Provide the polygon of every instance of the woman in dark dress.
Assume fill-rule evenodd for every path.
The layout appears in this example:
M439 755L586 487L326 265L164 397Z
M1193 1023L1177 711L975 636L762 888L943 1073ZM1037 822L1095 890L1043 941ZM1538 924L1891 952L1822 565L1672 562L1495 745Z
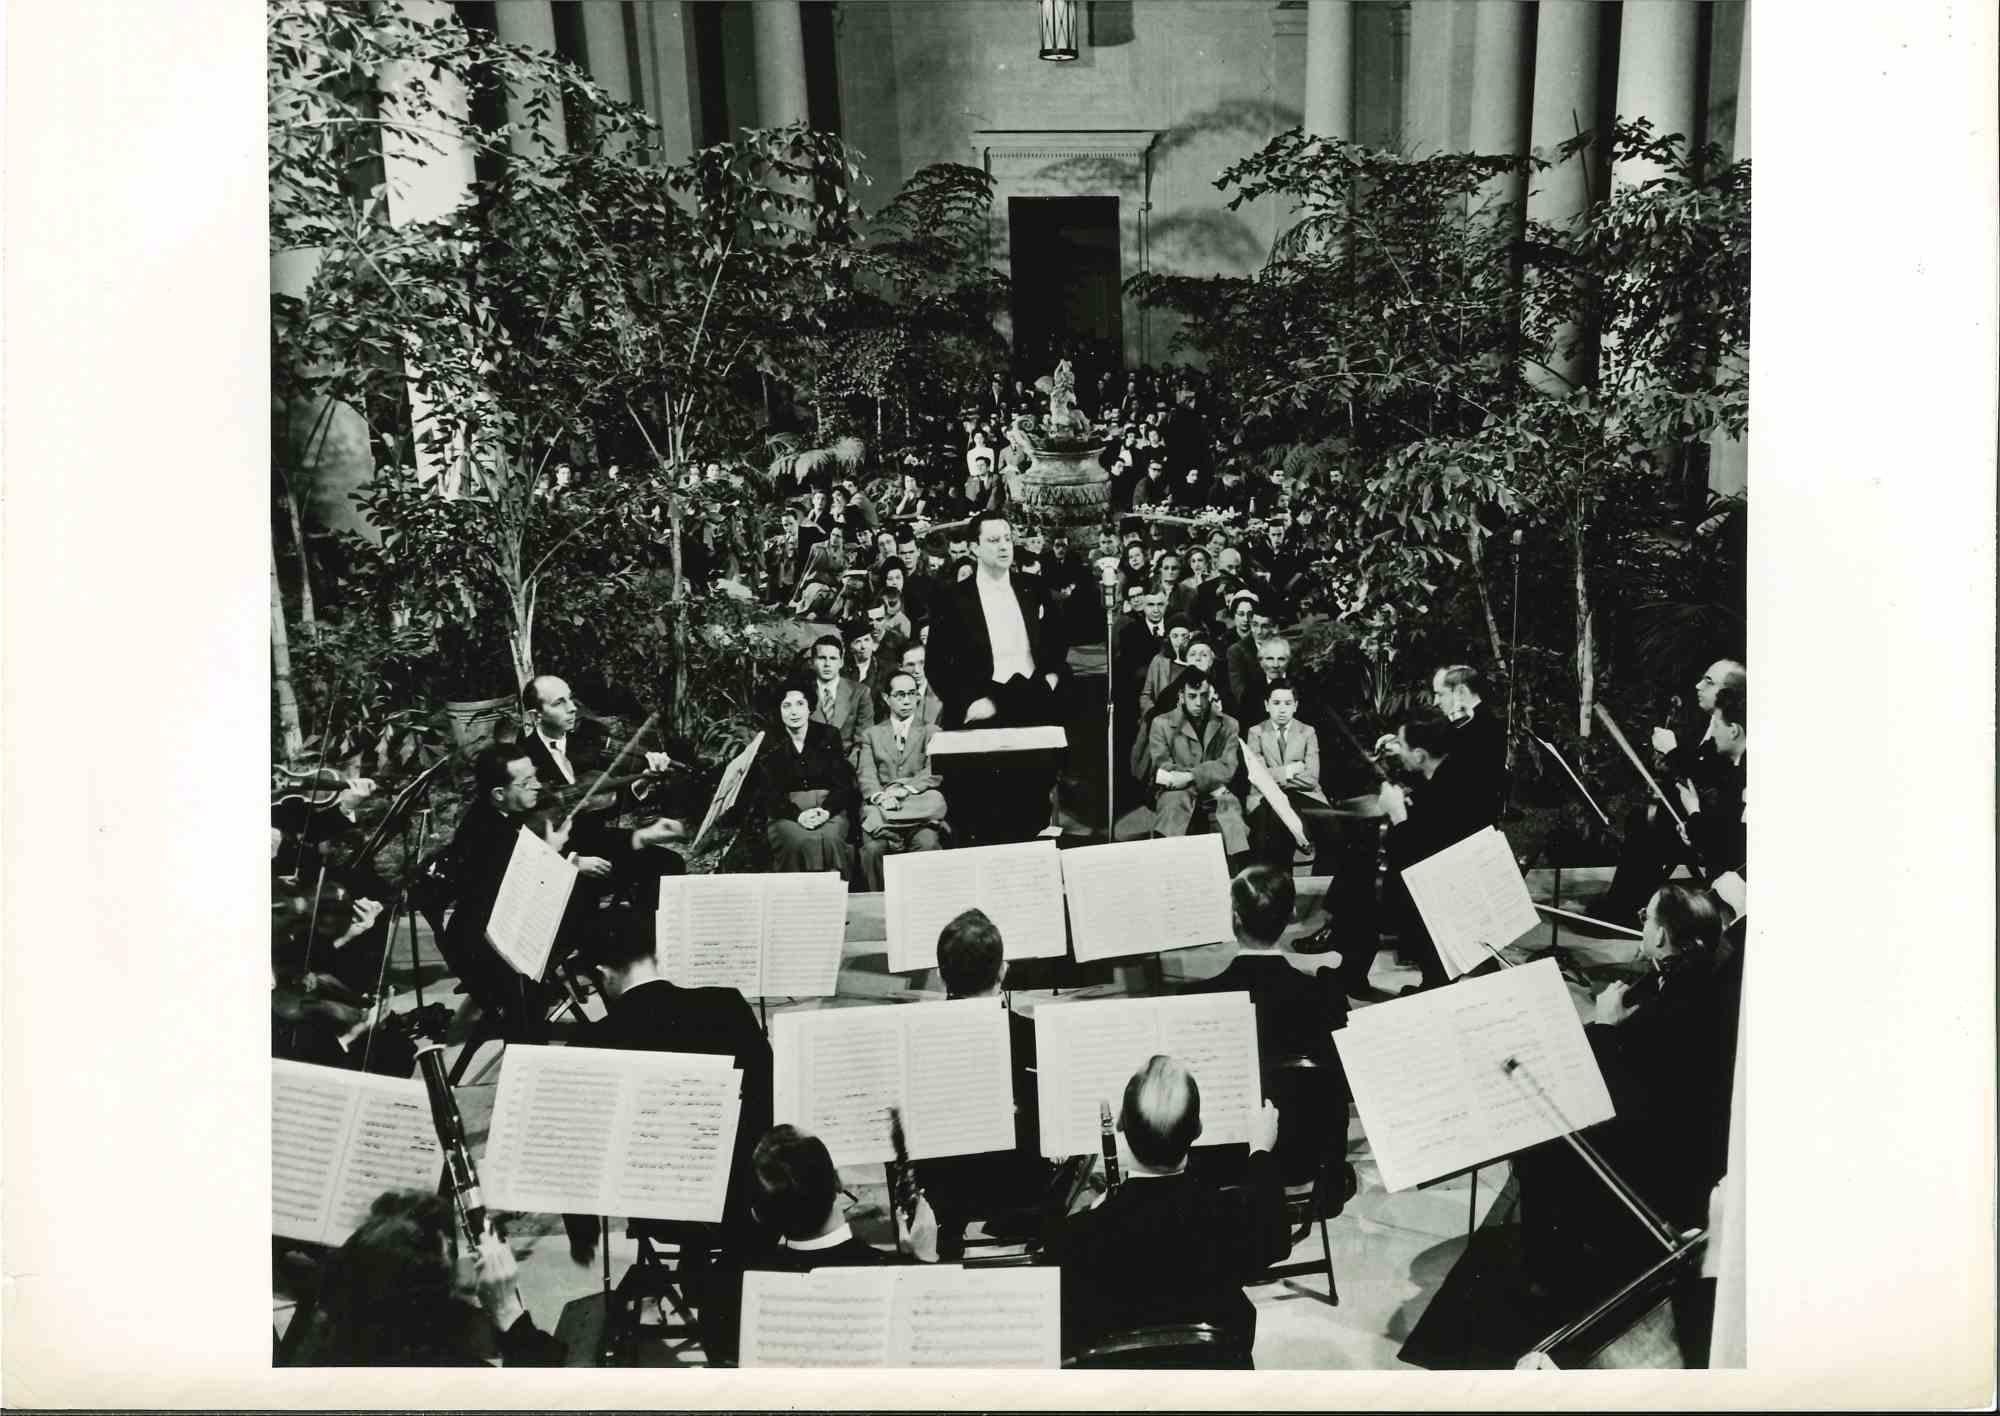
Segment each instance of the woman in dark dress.
M836 870L843 878L848 877L850 814L859 794L854 771L832 726L811 720L811 688L801 679L788 679L778 690L775 719L754 767L754 797L763 805L767 818L767 836L776 872Z

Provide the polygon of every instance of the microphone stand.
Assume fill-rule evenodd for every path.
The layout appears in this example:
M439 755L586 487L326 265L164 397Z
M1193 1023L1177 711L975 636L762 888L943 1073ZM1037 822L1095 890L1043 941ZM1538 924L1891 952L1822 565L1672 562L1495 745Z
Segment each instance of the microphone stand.
M1116 813L1117 749L1115 711L1116 694L1115 671L1115 630L1117 584L1116 579L1117 559L1103 556L1096 562L1105 614L1106 676L1106 842L1115 840Z

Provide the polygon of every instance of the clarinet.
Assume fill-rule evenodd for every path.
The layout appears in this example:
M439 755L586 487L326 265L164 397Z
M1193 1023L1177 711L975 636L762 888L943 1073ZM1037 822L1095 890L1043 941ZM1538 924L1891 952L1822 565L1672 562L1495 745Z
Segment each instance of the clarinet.
M469 1246L476 1252L490 1226L460 1113L446 1078L443 1045L430 1041L418 1049L416 1055L428 1093L434 1125L446 1158L446 1177L452 1192L453 1204Z
M896 1210L903 1217L905 1228L914 1230L919 1196L912 1166L908 1154L900 1108L892 1106L889 1110L894 1161L892 1167L892 1189Z
M1113 1120L1108 1103L1100 1099L1100 1135L1108 1190L1115 1190L1121 1182Z

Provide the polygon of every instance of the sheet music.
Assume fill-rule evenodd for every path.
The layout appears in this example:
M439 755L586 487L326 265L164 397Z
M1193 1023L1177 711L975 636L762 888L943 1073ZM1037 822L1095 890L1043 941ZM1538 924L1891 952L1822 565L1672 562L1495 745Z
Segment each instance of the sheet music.
M524 826L517 835L514 850L486 927L486 938L508 963L524 976L540 980L577 877L577 868Z
M893 1296L899 1271L893 1267L823 1267L804 1274L748 1270L743 1281L739 1362L742 1367L877 1367L888 1365Z
M888 1363L897 1367L1056 1368L1060 1366L1060 1270L1053 1267L971 1270L954 1265L896 1269Z
M689 988L718 986L735 989L746 997L757 996L760 983L764 913L762 889L758 877L749 875L710 874L661 878L656 919L656 937L661 965L674 984Z
M874 1006L776 1014L771 1020L771 1041L779 1084L774 1087L774 1123L792 1123L821 1138L837 1166L883 1161L892 1158L888 1109L901 1104L903 1087L903 1035L896 1005Z
M333 1245L342 1244L365 1217L374 1200L385 1191L404 1188L435 1189L444 1162L424 1087L418 1082L274 1059L272 1078L272 1146L273 1230L279 1236Z
M1227 864L1219 835L1207 834L1075 848L1060 854L1064 891L1068 901L1075 959L1084 961L1190 947L1232 939Z
M1726 903L1739 919L1747 916L1747 882L1744 876L1733 870L1718 876L1712 883L1710 890Z
M717 821L733 807L764 739L765 733L760 730L738 755L726 765L720 781L689 848L690 853L700 846Z
M682 987L720 986L735 989L747 998L826 996L835 992L845 926L846 884L833 872L761 874L718 874L662 878L655 937L664 972Z
M1100 1138L1099 1102L1107 1102L1116 1117L1129 1076L1160 1050L1159 1015L1152 999L1118 999L1100 1001L1043 1004L1035 1009L1039 1130L1044 1156L1057 1160L1097 1150Z
M972 1271L959 1267L833 1266L802 1273L751 1270L744 1275L739 1361L743 1367L1058 1367L1060 1363L1060 1272L1052 1267Z
M1334 1037L1386 1189L1402 1190L1612 1117L1611 1101L1555 961L1547 959L1361 1010Z
M822 1138L837 1166L889 1160L893 1155L888 1110L900 1106L912 1159L1010 1149L1014 1143L1011 1055L1005 1011L995 999L969 999L777 1014L771 1021L775 1069L774 1121L796 1125Z
M1255 1012L1248 993L1216 993L1153 1000L1160 1019L1160 1052L1180 1060L1200 1085L1204 1145L1247 1143L1252 1118L1263 1100Z
M1003 752L1059 750L1068 747L1066 731L1061 725L1033 725L1002 728L940 730L931 739L930 750L932 757Z
M972 998L899 1006L905 1032L906 1082L902 1107L909 1156L915 1159L1010 1150L1015 1146L1011 1045L1006 1011L997 998Z
M831 871L814 873L780 873L759 877L764 883L765 926L761 983L758 992L761 997L821 997L835 994L845 934L847 883Z
M1004 958L1060 956L1068 947L1063 910L1061 853L1051 840L894 855L884 861L885 907L890 971L906 973L935 967L937 938L945 926L965 909L977 907L987 912L1002 936Z
M1403 870L1402 876L1447 969L1454 978L1471 970L1490 957L1481 943L1500 948L1537 928L1540 920L1505 835L1489 826Z
M683 1068L635 1078L625 1133L625 1162L614 1174L612 1192L601 1213L652 1218L677 1218L721 1222L741 1109L742 1072L732 1066L705 1072Z
M504 1056L482 1176L491 1205L533 1212L612 1214L664 1220L720 1220L740 1106L741 1074L727 1056L509 1044Z

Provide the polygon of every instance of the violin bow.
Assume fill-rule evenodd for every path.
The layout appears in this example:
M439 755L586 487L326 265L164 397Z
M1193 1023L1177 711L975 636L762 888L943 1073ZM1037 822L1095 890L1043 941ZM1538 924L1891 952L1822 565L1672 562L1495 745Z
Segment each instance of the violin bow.
M1329 714L1328 718L1346 740L1382 781L1390 780L1387 772L1376 757L1365 748L1354 734L1341 716L1337 714Z
M657 711L649 715L600 774L589 790L581 795L571 807L563 819L562 825L565 830L570 826L583 805L596 795L603 785L630 754L634 747L657 722L659 715Z
M1683 843L1692 846L1688 833L1686 820L1675 807L1602 703L1595 703L1593 707L1594 714L1605 727L1614 741L1631 763L1675 825Z

